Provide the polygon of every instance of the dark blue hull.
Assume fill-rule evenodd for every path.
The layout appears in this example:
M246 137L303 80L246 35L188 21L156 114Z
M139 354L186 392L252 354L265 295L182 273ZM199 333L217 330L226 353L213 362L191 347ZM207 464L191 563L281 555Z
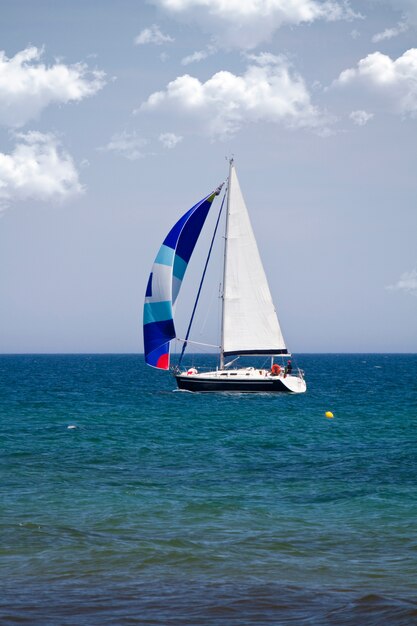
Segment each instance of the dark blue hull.
M176 376L178 388L184 390L195 392L261 392L284 392L291 393L291 391L284 385L282 381L278 379L246 380L224 380L212 378L205 378L198 379L186 376L180 376Z

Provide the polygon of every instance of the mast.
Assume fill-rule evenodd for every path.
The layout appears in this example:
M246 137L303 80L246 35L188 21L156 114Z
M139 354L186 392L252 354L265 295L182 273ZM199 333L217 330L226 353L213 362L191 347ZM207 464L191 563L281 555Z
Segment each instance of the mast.
M227 188L227 206L226 210L225 233L224 252L223 275L222 297L221 312L221 330L220 353L220 370L224 369L224 299L225 293L226 271L227 258L228 238L229 223L230 201L230 194L231 174L234 160L233 157L229 160L229 174Z

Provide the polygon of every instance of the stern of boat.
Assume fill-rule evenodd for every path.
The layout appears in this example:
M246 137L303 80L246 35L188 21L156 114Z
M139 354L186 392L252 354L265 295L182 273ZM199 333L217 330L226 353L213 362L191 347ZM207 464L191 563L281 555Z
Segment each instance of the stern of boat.
M307 388L302 372L301 371L296 375L287 375L282 377L282 382L290 393L305 393Z

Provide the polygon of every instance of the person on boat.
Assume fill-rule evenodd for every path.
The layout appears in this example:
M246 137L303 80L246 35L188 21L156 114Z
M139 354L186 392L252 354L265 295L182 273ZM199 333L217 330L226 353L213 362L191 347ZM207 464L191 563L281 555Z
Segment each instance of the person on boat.
M291 375L292 371L292 365L291 360L288 360L287 364L285 368L285 375Z

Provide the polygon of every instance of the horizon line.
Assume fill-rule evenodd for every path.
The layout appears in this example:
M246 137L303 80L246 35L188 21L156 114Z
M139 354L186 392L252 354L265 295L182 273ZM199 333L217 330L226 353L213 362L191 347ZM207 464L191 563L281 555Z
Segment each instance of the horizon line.
M144 352L89 352L0 352L0 357L3 356L112 356L144 356ZM325 351L321 352L313 351L309 351L305 352L294 352L291 354L304 355L334 355L338 354L353 355L416 355L417 351L400 351L396 352L390 351L363 351L359 352L341 351ZM217 353L189 352L188 355L218 356ZM245 357L245 355L240 356Z

